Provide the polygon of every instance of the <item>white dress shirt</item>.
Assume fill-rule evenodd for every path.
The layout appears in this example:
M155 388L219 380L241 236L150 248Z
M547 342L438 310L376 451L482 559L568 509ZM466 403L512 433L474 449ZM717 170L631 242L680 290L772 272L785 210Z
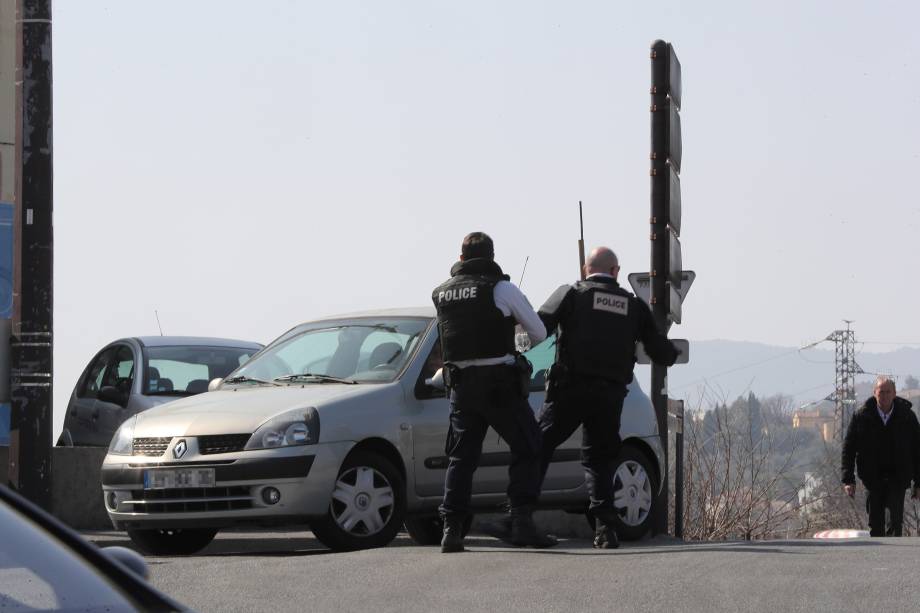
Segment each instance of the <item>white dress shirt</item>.
M893 405L886 414L881 408L877 406L877 410L880 417L884 425L888 426L886 425L891 416L893 412Z
M547 335L545 327L537 314L521 290L509 281L501 280L494 286L493 299L497 308L507 317L512 316L528 335L532 346L536 345L545 339ZM453 362L457 367L462 368L469 366L480 366L504 364L510 365L514 363L514 356L510 354L499 357L464 360Z

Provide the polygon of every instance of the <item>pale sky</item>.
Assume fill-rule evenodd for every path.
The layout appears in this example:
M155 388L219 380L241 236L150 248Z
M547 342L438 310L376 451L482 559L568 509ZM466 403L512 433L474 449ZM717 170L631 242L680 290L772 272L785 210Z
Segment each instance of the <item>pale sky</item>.
M649 47L657 37L672 42L683 65L683 267L698 273L672 337L698 340L719 338L798 346L825 336L850 318L861 340L920 344L915 318L920 301L916 257L920 220L914 180L920 160L920 41L915 31L920 13L915 2L476 2L138 2L59 1L54 3L55 325L55 432L59 432L67 400L83 367L101 346L120 337L157 334L156 309L167 334L222 336L267 342L295 324L321 315L370 308L430 304L430 290L446 278L465 233L483 229L496 240L496 259L517 282L526 256L530 258L522 288L535 306L577 275L578 201L584 201L585 242L615 248L625 273L649 270Z

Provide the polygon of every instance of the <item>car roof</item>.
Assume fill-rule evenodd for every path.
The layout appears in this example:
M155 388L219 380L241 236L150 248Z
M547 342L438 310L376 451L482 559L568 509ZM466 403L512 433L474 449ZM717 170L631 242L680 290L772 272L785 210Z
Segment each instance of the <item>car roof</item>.
M176 346L211 347L224 347L254 349L260 349L264 346L254 342L223 338L180 336L141 336L143 337L133 337L144 346L149 347Z
M321 321L337 319L375 317L408 317L425 318L430 319L436 317L436 312L433 306L420 306L418 307L407 307L383 309L358 311L321 317L310 321Z

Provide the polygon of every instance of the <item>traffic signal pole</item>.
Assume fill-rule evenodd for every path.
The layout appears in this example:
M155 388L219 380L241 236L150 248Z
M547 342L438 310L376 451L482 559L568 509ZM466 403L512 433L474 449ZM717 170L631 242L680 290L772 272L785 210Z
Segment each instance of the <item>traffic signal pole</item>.
M53 243L52 208L52 75L51 0L20 0L17 4L17 27L21 41L17 87L17 189L14 249L14 308L11 338L11 372L10 485L35 503L48 510L51 505L52 381L52 287Z

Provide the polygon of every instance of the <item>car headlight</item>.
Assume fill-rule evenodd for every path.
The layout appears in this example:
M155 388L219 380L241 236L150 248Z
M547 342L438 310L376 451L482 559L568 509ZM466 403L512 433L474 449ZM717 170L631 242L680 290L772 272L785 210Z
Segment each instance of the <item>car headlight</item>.
M319 415L315 408L309 406L308 408L289 411L273 418L263 424L253 433L245 447L245 450L316 444L319 438Z
M116 432L111 441L108 449L108 453L118 455L132 455L133 451L133 436L135 427L136 417L132 417L123 423Z

